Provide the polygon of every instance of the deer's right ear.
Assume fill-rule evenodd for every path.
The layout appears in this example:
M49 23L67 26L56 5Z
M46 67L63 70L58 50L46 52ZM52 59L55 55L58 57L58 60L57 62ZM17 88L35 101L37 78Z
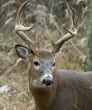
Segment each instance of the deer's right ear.
M24 59L28 58L31 53L30 53L28 48L19 44L17 44L16 46L15 44L15 49L18 56Z

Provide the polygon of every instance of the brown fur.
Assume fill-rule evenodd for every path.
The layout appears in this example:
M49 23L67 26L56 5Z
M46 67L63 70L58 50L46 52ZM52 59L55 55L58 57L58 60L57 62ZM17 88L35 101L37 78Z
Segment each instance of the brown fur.
M30 89L33 96L36 104L37 110L92 110L92 87L91 89L92 83L92 79L91 80L85 79L86 76L90 76L91 75L92 78L91 72L91 74L86 75L87 74L84 74L80 75L76 73L73 73L70 71L63 70L65 71L61 71L54 74L56 75L55 78L54 83L52 87L42 88L37 88L31 87L30 80L29 81Z
M31 51L31 54L26 47L19 45L17 45L16 48L17 53L20 57L25 58L29 58L29 66L28 73L29 87L35 102L36 110L92 110L92 72L80 73L74 72L67 70L58 70L55 66L52 65L55 64L55 53L45 50L39 51L35 51L34 55ZM50 77L52 76L53 82L49 86L43 83L43 75L45 79L48 75L52 75ZM34 62L38 63L37 66Z

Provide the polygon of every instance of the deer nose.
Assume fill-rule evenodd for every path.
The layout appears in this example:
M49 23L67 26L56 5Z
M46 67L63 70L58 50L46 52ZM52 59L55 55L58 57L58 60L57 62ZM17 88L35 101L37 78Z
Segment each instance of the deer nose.
M42 83L47 86L49 86L53 84L53 79L50 77L46 77L45 80L44 78Z

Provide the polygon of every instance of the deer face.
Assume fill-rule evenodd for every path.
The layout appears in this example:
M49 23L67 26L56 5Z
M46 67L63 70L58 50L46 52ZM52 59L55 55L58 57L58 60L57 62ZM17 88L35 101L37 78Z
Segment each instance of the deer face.
M45 86L49 86L53 84L53 77L55 66L55 60L53 52L46 50L41 51L37 51L33 52L33 51L28 49L28 48L21 45L16 45L15 48L18 55L20 57L24 59L29 59L30 65L32 65L28 68L30 68L29 76L32 78L33 82L36 82L41 84Z
M42 84L46 86L49 86L53 84L53 80L55 65L55 53L59 52L60 49L64 43L68 40L72 38L76 35L77 35L77 30L74 28L73 23L72 13L67 3L68 2L65 2L68 10L69 16L70 14L69 24L69 28L68 30L65 26L64 28L67 32L66 34L62 33L60 34L63 35L57 42L53 42L52 37L51 39L52 43L51 41L52 47L52 51L48 51L44 49L45 50L39 51L32 49L31 49L32 47L31 46L36 44L37 43L33 41L27 36L28 35L24 32L30 30L35 26L40 24L38 23L36 23L32 25L27 27L28 26L24 26L21 22L21 19L22 11L26 4L30 2L30 0L29 0L25 2L24 2L19 9L18 13L17 14L15 29L16 33L24 40L27 45L28 45L29 49L21 45L17 45L15 46L17 54L21 57L21 58L26 59L28 58L30 63L29 80L31 79L33 83L33 85L41 84L42 86Z

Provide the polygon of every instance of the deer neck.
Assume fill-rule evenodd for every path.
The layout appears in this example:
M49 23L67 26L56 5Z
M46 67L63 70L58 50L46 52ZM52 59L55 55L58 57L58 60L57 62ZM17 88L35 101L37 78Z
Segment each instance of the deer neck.
M52 86L48 87L30 87L31 92L33 97L35 101L36 109L39 110L51 110L53 106L52 106L54 103L56 92L57 86L57 82L56 78L58 77L54 76L54 84Z

